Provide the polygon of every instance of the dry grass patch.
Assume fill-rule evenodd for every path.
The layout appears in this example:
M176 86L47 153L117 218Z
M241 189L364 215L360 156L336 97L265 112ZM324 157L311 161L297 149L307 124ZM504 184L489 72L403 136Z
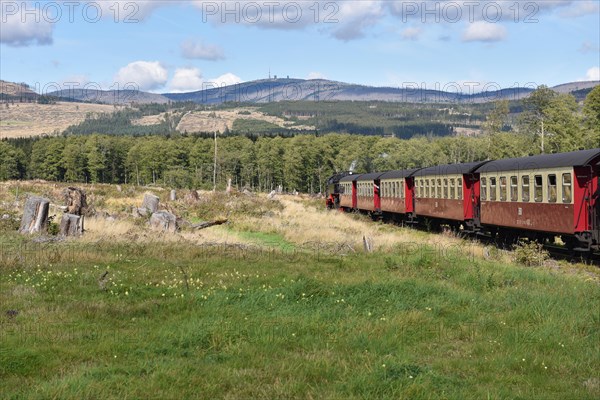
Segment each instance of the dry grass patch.
M247 108L237 108L233 110L213 111L195 111L187 113L181 120L177 128L178 132L212 132L216 131L223 132L227 129L232 131L234 121L239 119L250 120L259 120L274 124L283 128L302 130L315 130L314 126L292 126L292 123L281 118L267 115L259 111L255 108L249 107Z
M8 110L4 104L0 109L0 138L10 138L31 137L49 134L60 133L70 126L78 124L85 120L87 113L111 113L116 109L111 105L63 102L59 102L55 104L17 103L10 105Z

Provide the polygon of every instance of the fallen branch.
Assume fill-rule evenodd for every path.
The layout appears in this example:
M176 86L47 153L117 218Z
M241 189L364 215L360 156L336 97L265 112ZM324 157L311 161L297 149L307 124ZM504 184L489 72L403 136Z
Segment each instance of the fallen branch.
M204 222L196 224L192 224L191 227L192 229L199 230L207 228L212 226L224 224L228 222L228 219L219 219L219 220Z

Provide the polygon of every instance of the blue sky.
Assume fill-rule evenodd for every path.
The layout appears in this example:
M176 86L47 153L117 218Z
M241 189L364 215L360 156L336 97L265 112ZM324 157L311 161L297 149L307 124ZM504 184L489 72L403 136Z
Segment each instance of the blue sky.
M465 92L488 88L546 84L550 86L573 81L600 79L600 0L492 1L488 0L458 1L387 1L381 0L349 1L130 1L126 0L86 1L46 1L30 2L1 0L0 48L0 79L28 83L43 91L76 86L83 87L121 88L128 83L142 90L157 92L177 92L197 90L215 84L221 85L264 78L270 73L283 77L328 79L369 85L398 87L417 84L432 89L452 87L458 83Z

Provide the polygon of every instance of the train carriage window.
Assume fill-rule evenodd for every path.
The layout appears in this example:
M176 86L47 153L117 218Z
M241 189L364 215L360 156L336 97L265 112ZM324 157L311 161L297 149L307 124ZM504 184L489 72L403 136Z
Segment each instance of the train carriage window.
M443 184L444 192L444 199L447 199L448 197L448 179L444 179L444 186Z
M496 188L497 186L495 177L491 177L490 180L490 197L489 195L490 201L494 201L496 200L497 192Z
M458 185L457 189L458 195L458 199L461 200L463 199L463 180L462 176L457 179Z
M557 202L557 181L555 173L550 175L548 175L548 202L553 203Z
M510 179L510 201L515 202L519 201L518 200L518 180L517 176L511 176Z
M442 190L442 183L441 179L437 179L436 186L436 198L441 198Z
M522 179L522 201L525 202L529 202L530 200L530 189L529 176L523 176Z
M429 179L426 179L425 182L425 190L424 197L428 198L430 194L430 183Z
M565 203L570 204L572 200L572 186L571 173L566 173L562 175L562 197L563 203Z
M535 175L534 180L534 198L535 202L542 202L543 200L543 180L541 175Z
M395 188L395 197L398 198L400 197L399 188L399 184L398 182L394 182Z
M400 183L400 190L401 196L399 197L404 198L405 196L405 187L404 180L401 180Z
M455 199L456 195L456 188L455 186L456 182L454 178L450 179L450 197L451 199Z
M499 195L500 201L506 201L507 199L507 178L505 177L500 177L500 197Z
M483 177L482 179L481 177L481 188L480 197L482 201L486 201L487 199L487 178Z

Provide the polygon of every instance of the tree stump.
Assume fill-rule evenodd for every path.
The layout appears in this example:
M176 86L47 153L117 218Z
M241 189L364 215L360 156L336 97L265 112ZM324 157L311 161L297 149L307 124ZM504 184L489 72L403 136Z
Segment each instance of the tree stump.
M176 201L177 199L176 190L171 190L170 193L170 201Z
M149 193L145 193L142 205L142 208L145 209L151 213L154 213L158 211L159 203L159 197Z
M63 236L75 236L79 235L83 233L83 223L82 225L83 217L81 216L67 213L63 215L60 226L60 234Z
M191 190L190 192L185 195L185 201L189 203L193 203L198 201L199 200L199 196L197 191L195 190Z
M24 213L21 222L19 232L23 234L31 234L46 231L47 225L50 201L44 198L35 196L30 196L26 201L24 208Z
M174 233L178 230L177 221L177 217L173 214L167 211L159 211L154 213L153 213L149 221L150 225L153 229Z
M228 180L226 191L226 193L231 193L232 189L232 180L230 177Z
M273 191L271 191L269 195L266 197L271 200L272 200L276 198L277 193L274 189Z
M88 208L87 199L85 192L81 189L73 187L69 187L63 191L63 194L67 213L79 216L84 215Z

